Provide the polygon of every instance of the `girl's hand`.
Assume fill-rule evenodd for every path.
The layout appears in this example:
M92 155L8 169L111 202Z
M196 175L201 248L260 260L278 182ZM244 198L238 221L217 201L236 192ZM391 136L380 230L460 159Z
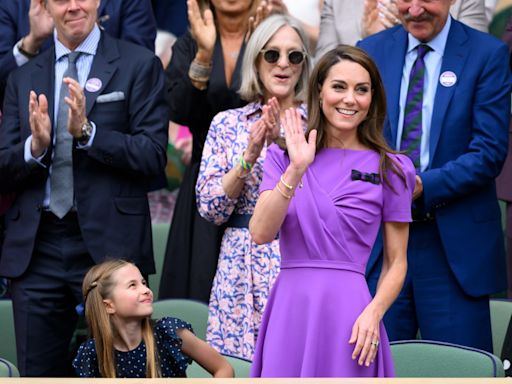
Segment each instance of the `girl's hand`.
M188 14L189 24L190 22L191 33L198 46L198 53L201 52L206 58L209 61L212 57L217 34L212 11L207 8L202 16L197 0L187 0Z
M374 361L378 351L380 340L380 336L379 327L381 318L375 310L368 305L355 322L352 329L352 333L349 341L350 345L355 343L355 347L352 356L353 360L358 359L358 364L368 366Z
M312 130L309 134L308 140L306 141L300 114L296 109L290 108L285 111L285 115L282 122L285 132L286 144L290 161L290 165L300 173L304 173L308 167L313 161L315 157L317 130Z

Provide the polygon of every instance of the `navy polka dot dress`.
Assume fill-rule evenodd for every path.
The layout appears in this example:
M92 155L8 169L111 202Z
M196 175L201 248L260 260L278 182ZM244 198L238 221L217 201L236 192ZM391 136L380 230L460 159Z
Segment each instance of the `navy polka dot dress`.
M179 319L170 317L166 317L156 321L154 328L154 333L158 351L162 377L186 377L186 369L193 361L181 351L182 341L177 335L177 330L185 328L193 332L191 325ZM127 352L123 352L115 350L116 370L116 377L121 378L146 378L146 349L143 340L140 345L133 350ZM79 377L100 377L94 339L91 339L81 344L76 357L73 362L73 366Z

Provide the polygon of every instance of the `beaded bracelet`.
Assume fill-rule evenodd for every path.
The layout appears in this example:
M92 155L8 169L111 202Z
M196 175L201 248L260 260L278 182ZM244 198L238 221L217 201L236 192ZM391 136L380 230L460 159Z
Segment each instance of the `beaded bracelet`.
M240 156L239 161L240 165L243 169L251 171L250 170L252 169L253 165L254 164L245 161L244 158L244 153Z

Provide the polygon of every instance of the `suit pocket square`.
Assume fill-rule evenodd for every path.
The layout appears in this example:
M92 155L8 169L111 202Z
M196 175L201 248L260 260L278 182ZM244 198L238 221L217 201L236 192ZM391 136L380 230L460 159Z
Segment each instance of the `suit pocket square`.
M105 103L110 102L121 101L125 99L125 97L124 92L120 91L117 91L106 94L99 95L96 99L96 103Z

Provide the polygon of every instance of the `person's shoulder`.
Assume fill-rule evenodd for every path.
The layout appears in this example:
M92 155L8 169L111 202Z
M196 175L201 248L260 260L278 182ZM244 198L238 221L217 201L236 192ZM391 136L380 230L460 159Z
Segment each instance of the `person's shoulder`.
M230 122L242 120L246 117L251 115L261 109L260 103L249 103L241 107L228 109L217 113L212 121L212 125L218 124L222 122L230 121Z
M165 334L173 338L177 336L176 332L181 329L187 329L193 333L192 325L187 322L177 318L173 317L163 317L155 322L154 329L155 329L155 333L160 334Z
M107 51L113 47L114 45L117 46L119 54L123 59L128 58L131 62L139 60L152 60L156 58L155 53L145 47L135 43L125 40L114 37L104 32L103 31L100 43L105 51Z
M470 43L474 45L479 47L479 49L475 51L475 53L482 52L486 50L493 50L502 47L506 46L504 42L489 33L480 31L474 28L459 21L452 19L452 32L448 36L449 40L452 36L460 36L467 37Z
M367 47L378 46L382 45L382 42L388 41L394 37L397 33L401 33L406 34L406 32L400 24L391 28L385 29L377 33L371 35L357 42L357 46L364 49Z

